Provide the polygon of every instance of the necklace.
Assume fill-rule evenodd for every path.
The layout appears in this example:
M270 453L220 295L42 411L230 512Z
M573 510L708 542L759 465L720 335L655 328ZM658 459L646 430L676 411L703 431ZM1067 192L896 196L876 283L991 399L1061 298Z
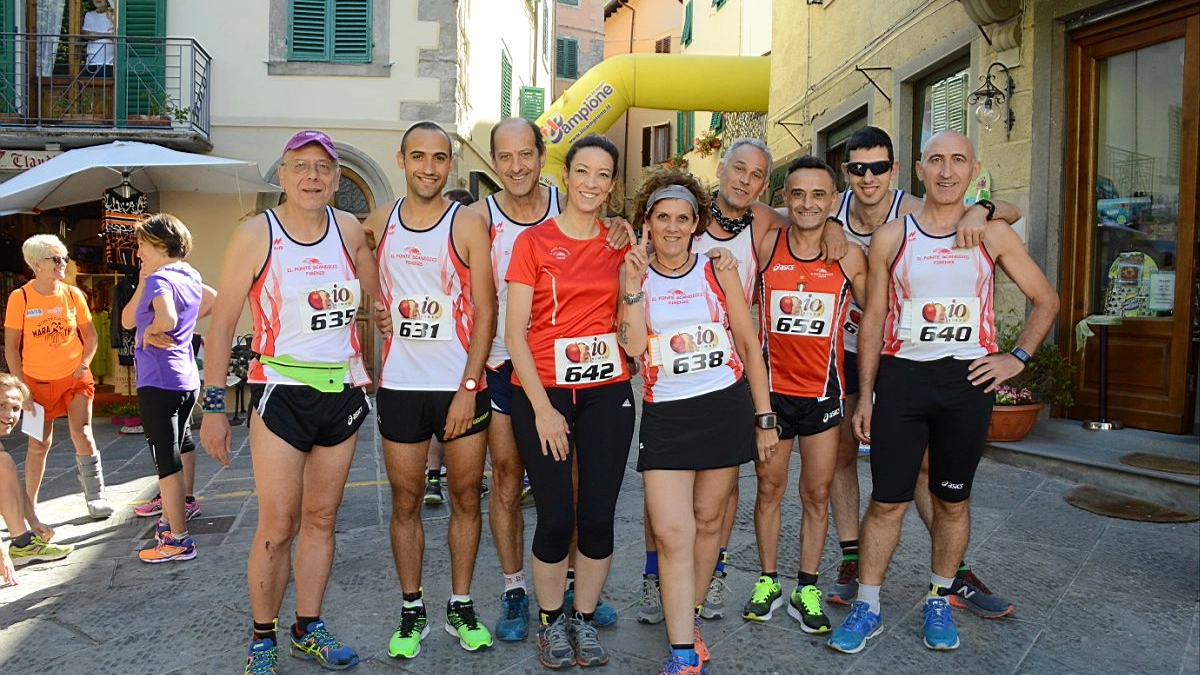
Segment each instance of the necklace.
M753 212L752 208L747 210L746 213L738 218L730 218L724 215L718 205L718 201L715 197L710 204L710 210L714 219L722 229L732 234L738 234L752 224L753 218Z
M691 262L692 257L690 253L689 253L678 266L672 268L664 261L656 255L655 260L666 269L670 276L674 277L678 271Z

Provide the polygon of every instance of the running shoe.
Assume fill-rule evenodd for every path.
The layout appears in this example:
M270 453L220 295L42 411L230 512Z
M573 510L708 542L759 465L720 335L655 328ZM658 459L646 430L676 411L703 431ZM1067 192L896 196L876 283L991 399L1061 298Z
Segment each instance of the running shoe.
M443 495L442 487L440 478L436 477L427 478L424 495L424 503L427 505L439 505L444 503L445 499Z
M950 650L957 649L960 644L958 632L954 621L950 604L945 597L926 598L923 610L923 640L926 647L933 650Z
M522 480L522 485L519 499L522 501L532 497L532 488L527 474L524 474Z
M402 607L400 623L389 640L388 649L389 655L394 658L414 658L420 653L420 641L427 636L429 631L427 615L424 606L416 606L412 607Z
M9 554L14 567L20 567L33 562L46 562L59 560L68 556L74 550L72 545L60 545L51 543L36 534L32 534L29 545L20 547L10 543Z
M730 591L725 581L726 572L715 572L711 579L705 598L700 610L700 616L705 619L722 619L725 612L725 595Z
M190 520L197 516L201 513L201 508L198 502L195 498L187 498L185 501L185 519Z
M480 485L480 494L481 498L486 496L490 494L490 488L486 477L482 477Z
M859 582L857 578L858 570L858 560L844 560L839 564L837 579L831 589L829 600L833 604L849 605L854 601L857 595Z
M598 627L607 627L616 623L619 619L617 611L610 606L605 604L602 599L598 599L596 607L593 614L592 622ZM574 587L568 588L564 595L563 611L569 611L573 609Z
M694 644L694 648L702 664L710 660L710 653L702 637L703 620L697 616L694 620L694 629L693 634Z
M951 605L957 608L966 609L983 618L1004 618L1015 611L1015 605L1001 596L995 594L971 571L958 573L957 578L963 582L960 588L948 597Z
M134 514L140 517L148 517L158 515L162 513L162 503L161 494L156 494L154 498L143 504L138 505L133 508Z
M821 593L815 585L807 585L795 588L790 595L787 611L789 615L799 621L804 632L811 634L817 634L829 632L831 628L831 623L824 611L821 600Z
M185 536L181 539L175 539L169 531L159 537L157 545L152 548L139 551L138 556L140 560L146 563L153 564L176 561L182 561L194 559L197 553L194 541L190 536Z
M553 623L543 624L539 630L536 647L537 657L539 661L544 667L556 670L573 665L575 661L575 651L569 637L569 619L564 611Z
M871 612L869 604L864 601L854 601L851 606L851 610L841 625L832 632L828 645L836 651L851 654L861 652L865 646L866 641L878 635L881 631L882 618L880 614Z
M474 611L473 601L469 600L463 602L450 601L447 605L445 622L444 627L447 633L458 637L460 646L466 651L476 651L486 648L490 648L493 644L493 639L486 626L479 622Z
M775 610L783 605L785 601L782 595L781 584L764 575L759 578L754 587L751 598L745 605L742 615L745 620L764 622L770 620Z
M291 638L291 655L302 660L314 660L323 668L329 670L343 670L359 664L359 657L353 648L339 642L328 631L324 621L318 620L309 624L306 633L302 636L295 635L295 625L288 631Z
M277 675L278 648L272 640L263 639L250 643L248 656L243 675Z
M636 614L636 619L639 623L650 624L661 623L664 619L659 582L657 575L643 575L642 582L642 591Z
M671 654L660 675L703 675L704 671L702 662L694 666L687 664L675 654Z
M594 622L585 620L581 612L575 612L570 620L569 639L570 644L575 654L575 663L583 667L599 666L607 663L609 659L608 653L598 639L598 632Z
M518 641L526 639L528 632L529 608L529 600L525 588L515 588L504 593L501 599L501 606L500 617L497 622L495 632L497 637L503 641Z
M169 535L171 531L170 525L164 517L160 516L156 522L154 529L154 538L156 542L162 542L165 535Z

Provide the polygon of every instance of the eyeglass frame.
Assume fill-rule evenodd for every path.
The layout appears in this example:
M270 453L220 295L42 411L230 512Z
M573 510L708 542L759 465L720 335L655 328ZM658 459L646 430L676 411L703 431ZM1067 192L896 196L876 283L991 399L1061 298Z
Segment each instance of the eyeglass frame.
M69 256L65 255L61 256L51 256L43 259L44 262L52 262L56 265L65 265L69 264L70 260Z
M327 177L333 175L340 167L340 163L335 160L328 160L320 159L318 160L296 159L282 162L281 166L287 167L289 171L293 171L299 174L307 176L311 174L315 167L318 176ZM321 171L324 164L330 167L327 171ZM304 165L303 170L297 165Z
M868 170L875 176L879 176L893 170L894 162L890 160L879 160L872 162L850 161L842 163L845 170L852 175L860 177L865 176ZM884 170L875 170L879 168Z

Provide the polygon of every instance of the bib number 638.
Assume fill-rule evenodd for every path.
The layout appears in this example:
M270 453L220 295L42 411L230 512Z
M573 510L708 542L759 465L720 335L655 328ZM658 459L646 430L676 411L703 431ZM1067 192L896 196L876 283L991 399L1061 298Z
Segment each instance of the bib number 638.
M672 360L672 373L677 375L720 367L724 362L724 354L720 351L712 351L706 353L702 352L678 357Z

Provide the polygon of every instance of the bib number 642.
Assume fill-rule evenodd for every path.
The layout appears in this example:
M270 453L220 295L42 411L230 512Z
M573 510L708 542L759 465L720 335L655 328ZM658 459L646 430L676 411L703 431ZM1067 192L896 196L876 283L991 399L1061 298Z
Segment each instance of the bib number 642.
M566 368L564 375L565 381L569 383L588 382L595 382L605 380L614 376L615 372L615 365L610 362L606 363L585 365L573 365Z

